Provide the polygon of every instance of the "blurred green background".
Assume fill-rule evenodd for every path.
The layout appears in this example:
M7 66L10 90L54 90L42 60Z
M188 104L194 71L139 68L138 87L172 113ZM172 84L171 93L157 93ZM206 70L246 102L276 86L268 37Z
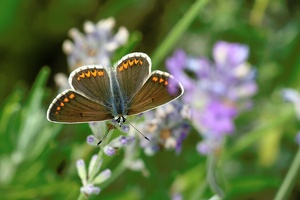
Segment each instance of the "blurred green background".
M87 125L57 125L46 121L46 108L58 92L52 77L58 72L69 73L65 56L62 50L62 42L68 38L68 29L75 27L82 31L83 23L88 20L94 22L112 16L116 21L116 27L125 26L135 37L134 43L129 49L133 51L141 51L153 56L170 34L172 29L196 1L172 0L168 1L154 0L141 1L137 0L105 0L101 1L89 0L52 0L45 1L31 0L1 0L0 5L0 64L1 68L0 79L0 103L1 107L0 136L0 176L11 177L0 183L0 192L4 199L77 199L81 182L76 172L75 161L82 157L87 163L93 154L97 153L97 149L89 146L85 143L86 136L92 133ZM258 68L258 79L259 91L255 98L253 109L236 119L237 133L229 138L221 158L220 168L227 177L223 185L230 199L273 199L287 173L298 148L294 138L300 127L291 105L284 104L278 90L287 87L300 89L300 9L300 2L296 0L226 0L206 1L191 23L165 53L162 59L155 59L155 68L164 69L164 59L173 53L176 48L182 48L191 55L211 57L212 44L220 40L243 43L250 47L250 63ZM171 194L175 191L183 194L184 199L207 199L213 195L205 183L206 159L195 151L195 144L202 138L193 130L184 143L182 153L178 156L172 151L163 151L152 157L141 155L150 173L150 177L145 177L139 172L125 171L111 184L103 188L100 194L91 199L170 199ZM122 158L123 152L113 158L105 158L104 166L114 170ZM300 199L300 183L298 178L288 199ZM50 66L41 71L43 66Z

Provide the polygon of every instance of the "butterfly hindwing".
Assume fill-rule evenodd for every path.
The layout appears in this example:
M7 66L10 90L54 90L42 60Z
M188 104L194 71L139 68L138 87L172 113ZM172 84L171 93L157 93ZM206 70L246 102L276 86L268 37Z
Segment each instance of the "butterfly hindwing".
M74 90L78 91L83 94L90 99L95 101L105 106L110 107L112 106L113 100L110 84L110 80L109 75L106 69L99 65L89 65L78 68L70 74L69 80L69 84L73 87Z
M113 118L109 109L95 101L91 100L75 91L71 90L67 90L58 95L53 101L49 107L47 114L47 117L49 121L65 123L78 123L96 121L101 121L111 119Z
M139 90L145 82L149 76L151 71L151 61L147 54L141 53L132 53L125 56L117 63L116 68L116 74L120 89L124 102L128 102Z
M183 94L183 88L181 84L171 75L165 72L163 72L158 70L153 72L138 92L129 103L127 115L132 115L140 113L154 108L160 106L173 100L177 98Z

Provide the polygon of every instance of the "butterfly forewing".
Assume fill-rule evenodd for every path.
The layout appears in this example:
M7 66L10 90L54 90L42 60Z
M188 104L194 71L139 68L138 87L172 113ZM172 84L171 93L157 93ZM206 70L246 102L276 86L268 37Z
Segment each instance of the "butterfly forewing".
M87 66L81 67L71 73L69 80L70 85L77 91L81 92L83 94L90 99L95 101L109 108L112 104L113 100L112 94L110 86L110 81L108 72L101 66L99 65L89 65Z
M77 123L95 121L101 121L106 120L114 118L113 117L109 109L95 101L91 100L80 94L72 90L67 90L58 95L53 101L49 107L47 114L48 121L58 122L71 123Z
M125 56L117 63L116 70L116 72L117 78L122 96L124 100L124 102L128 102L139 90L145 82L149 76L150 75L151 67L151 61L149 57L145 54L143 53L132 53Z
M172 76L166 72L162 72L157 70L153 72L142 87L129 103L128 111L127 115L132 115L140 113L154 108L160 106L173 100L177 98L183 94L183 88L179 82Z

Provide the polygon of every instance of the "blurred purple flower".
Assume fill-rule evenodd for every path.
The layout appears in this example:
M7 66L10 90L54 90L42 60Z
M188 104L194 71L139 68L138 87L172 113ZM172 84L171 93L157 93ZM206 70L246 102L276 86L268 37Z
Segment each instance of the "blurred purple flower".
M190 129L187 121L190 117L190 111L188 107L178 101L174 101L168 104L157 108L157 109L144 113L144 123L138 125L142 133L144 133L151 141L141 139L141 145L147 155L154 155L158 151L162 149L174 149L177 153L181 153L182 144L188 133Z
M166 62L168 67L169 66L173 66L168 68L169 72L174 76L178 78L179 82L181 82L186 90L190 90L190 89L194 88L194 85L190 78L184 73L181 73L185 71L183 70L189 70L184 68L186 68L186 66L187 58L184 51L183 50L179 50L175 52L173 57L169 58Z
M128 30L124 27L120 27L116 34L113 33L113 29L115 25L115 20L111 17L106 19L101 20L95 24L89 21L84 23L84 28L85 34L83 34L76 29L77 28L72 28L69 32L70 37L73 39L73 42L66 40L63 45L63 51L66 53L69 66L71 71L75 69L80 66L90 64L100 64L106 67L110 67L111 65L110 59L114 51L122 45L126 43L129 35Z
M236 43L229 43L221 41L215 44L213 51L214 63L205 58L198 58L189 56L182 50L177 50L171 58L167 58L166 65L171 74L180 81L185 89L185 93L183 96L183 101L191 106L192 112L192 120L195 127L202 135L204 139L203 146L199 144L197 148L201 153L206 152L208 153L222 144L222 139L226 134L230 134L235 131L234 118L242 111L249 108L251 104L251 97L257 92L257 85L255 81L256 70L246 63L248 57L249 49L247 46ZM215 148L213 146L215 143Z
M109 156L112 156L116 154L118 149L122 147L124 147L133 143L135 139L135 137L133 136L120 136L110 141L104 148L104 153Z
M234 123L232 119L236 116L237 112L236 108L218 101L214 100L214 101L208 103L204 109L200 119L199 120L200 124L205 124L208 129L207 131L209 131L215 134L215 137L221 137L225 134L229 134L233 132L234 130Z
M126 43L129 37L129 31L124 27L120 27L114 34L115 20L112 16L111 18L103 19L95 23L88 21L84 23L84 33L82 33L76 28L70 29L69 34L72 40L65 40L63 44L62 48L64 52L67 56L67 60L70 72L77 68L84 65L93 64L100 64L105 67L111 67L111 58L116 50L121 46ZM61 73L55 76L55 80L56 84L60 87L60 90L68 89L69 87L66 76Z
M217 66L226 66L229 68L234 68L242 64L247 60L249 52L249 48L247 46L236 43L230 43L222 41L221 41L217 43L216 44L213 49L213 57L215 62Z
M172 193L171 200L183 200L183 198L182 194L178 193L174 193L173 195Z

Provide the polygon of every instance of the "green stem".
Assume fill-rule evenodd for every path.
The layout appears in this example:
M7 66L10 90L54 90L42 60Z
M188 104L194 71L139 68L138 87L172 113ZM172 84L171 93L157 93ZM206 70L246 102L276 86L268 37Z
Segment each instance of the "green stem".
M84 200L89 198L83 195L85 194L81 193L80 193L77 199L80 200Z
M196 0L195 2L186 13L171 30L167 37L165 38L161 44L154 53L152 57L152 60L154 68L157 67L160 63L166 56L177 42L179 38L189 26L199 13L201 9L205 6L208 0Z
M101 184L101 189L105 188L113 182L122 174L124 173L122 172L125 172L127 168L125 167L124 162L126 160L124 160L114 169L112 174L111 177Z
M212 154L209 154L207 160L208 158L207 176L207 180L212 191L216 194L222 199L224 198L224 193L220 187L219 186L217 182L216 171L216 155L214 153L210 153Z
M95 177L98 172L97 166L98 167L101 161L103 153L102 148L99 148L99 151L97 156L96 163L94 167L91 172L91 174L89 178L89 183L93 181Z
M269 3L269 0L256 0L253 9L251 10L250 17L250 22L255 25L260 26L263 20L263 18Z
M300 148L299 148L297 153L289 170L283 182L276 195L275 200L281 200L288 199L289 195L291 191L294 186L296 179L298 179L300 168Z
M264 123L259 124L254 130L250 131L235 142L235 144L227 149L225 153L223 154L221 160L227 160L238 154L240 154L260 139L263 135L273 133L269 130L277 129L276 128L284 126L284 125L287 121L291 119L294 114L294 109L290 106L285 106L281 108L277 108L280 109L280 116L272 118L269 120L265 120Z

